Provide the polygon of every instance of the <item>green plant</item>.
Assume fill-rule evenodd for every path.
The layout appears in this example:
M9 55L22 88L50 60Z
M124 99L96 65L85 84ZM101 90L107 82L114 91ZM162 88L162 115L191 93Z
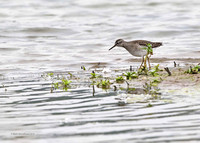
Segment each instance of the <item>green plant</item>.
M152 68L153 69L149 71L149 74L154 77L159 76L158 72L162 70L159 69L159 64L158 64Z
M145 49L147 51L147 55L151 54L152 56L153 52L153 49L151 44L149 43L145 45L147 46L142 49Z
M81 69L86 70L85 66L81 66Z
M62 80L62 84L65 86L69 86L69 85L72 81L71 80L63 79Z
M154 77L158 76L159 75L156 71L152 70L154 71L149 71L149 74L153 76Z
M127 80L132 80L130 79L138 78L138 74L135 72L127 72L124 74L122 75L125 76Z
M53 80L55 78L54 73L50 72L48 73L44 73L40 76L46 80L50 80L48 79Z
M153 70L157 71L155 72L161 71L163 70L159 69L159 64L157 64L157 65L153 67Z
M195 74L200 73L200 65L196 65L195 67L191 67L191 65L189 69L184 72L190 74Z
M154 83L154 85L160 83L162 80L162 78L156 78L158 79L154 79L153 78L152 83Z
M93 70L91 74L91 79L97 78L97 75Z
M63 90L67 91L71 82L73 82L71 80L63 79L62 80L62 84L61 82L63 89Z
M159 76L159 74L154 70L150 71L149 70L149 74L154 77Z
M72 73L68 72L68 73L70 76L70 78L74 78L73 77Z
M53 83L54 88L57 89L59 88L59 83L57 82L55 83Z
M148 72L147 67L146 69L143 65L140 69L139 67L137 74L138 72L138 75L148 75Z
M110 81L108 80L102 80L102 88L105 88L110 86Z
M72 81L64 78L60 81L62 82L58 82L52 83L51 93L52 91L53 93L53 89L57 89L61 88L66 91L67 91L70 86L70 84Z
M143 86L144 90L146 94L157 95L159 94L160 89L158 87L158 83L162 82L157 79L152 80L154 81L145 82L145 84Z
M98 82L97 81L97 86L98 88L109 89L110 87L110 81L108 80L102 80Z
M54 73L47 73L47 76L52 77L53 77Z
M124 78L122 76L118 76L117 78L116 76L116 81L117 83L121 83L124 82Z

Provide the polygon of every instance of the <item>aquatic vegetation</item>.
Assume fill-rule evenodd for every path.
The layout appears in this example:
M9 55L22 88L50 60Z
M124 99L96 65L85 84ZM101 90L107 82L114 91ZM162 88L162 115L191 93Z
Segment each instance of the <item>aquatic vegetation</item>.
M72 81L64 78L60 81L62 82L58 82L52 83L51 93L52 91L53 93L53 89L57 89L61 88L65 91L67 91L70 86L70 84Z
M153 79L152 82L152 83L156 84L160 83L162 83L160 82L164 80L160 77L160 78Z
M157 65L153 67L153 71L154 69L157 73L159 71L163 71L163 70L159 68L159 64L157 64Z
M81 66L81 70L82 68L85 72L86 69L85 66Z
M137 89L135 88L128 88L128 91L135 91Z
M157 73L162 70L159 69L159 64L155 66L148 72L151 76L155 77L160 75Z
M200 73L200 65L195 65L197 66L191 67L191 65L189 69L184 72L190 74L195 74Z
M127 80L132 80L130 79L138 78L138 74L135 72L127 72L122 75L125 76Z
M146 53L145 58L143 56L143 60L141 66L141 68L144 61L144 66L143 66L146 70L147 68L147 67L146 63L148 59L149 69L151 69L150 62L150 56L153 55L153 51L152 44L149 43L145 46L147 47L142 48L148 52Z
M96 85L97 85L98 88L107 89L111 88L110 87L110 83L111 84L109 80L100 80L102 81L98 81Z
M57 89L59 88L59 83L57 82L55 83L53 83L54 88Z
M143 86L144 90L146 94L156 95L160 94L159 91L160 89L158 87L158 83L159 83L161 82L157 79L154 79L154 80L147 82L146 81L144 85Z
M166 84L174 84L173 79L174 79L180 83L183 81L189 83L190 85L195 82L196 84L200 83L198 79L200 78L198 74L196 75L190 75L186 76L183 72L193 74L196 73L200 73L200 65L195 66L190 68L189 70L185 72L185 68L177 68L173 70L173 74L170 78L168 75L167 77L165 72L163 72L163 70L159 68L159 64L157 64L150 70L147 69L143 67L134 72L132 71L122 73L123 71L127 71L127 69L123 70L114 70L115 73L110 74L110 76L106 77L102 76L102 73L103 69L99 69L95 71L91 71L91 73L81 71L80 73L76 72L75 74L81 75L78 78L73 75L74 73L69 72L65 73L57 74L49 72L50 73L43 74L45 79L45 80L49 80L52 82L51 85L51 91L59 89L59 90L68 91L69 88L77 88L78 86L82 86L84 85L93 89L93 95L94 97L96 87L99 88L106 89L106 90L111 88L115 91L121 91L126 93L127 94L139 95L144 94L150 95L152 99L156 99L160 97L160 88L165 87ZM76 82L81 84L73 84L71 85L72 80ZM120 76L115 77L112 75L116 74ZM115 84L111 87L112 83L116 83ZM120 84L124 82L126 82L126 84ZM164 80L166 82L161 82ZM131 80L134 79L136 80Z
M45 73L40 76L45 79L46 79L50 77L51 79L54 75L54 73Z
M54 73L47 73L47 76L52 77L54 76Z
M102 88L106 88L110 87L110 81L108 80L103 80L101 81L102 87Z
M139 68L137 73L139 74L137 75L148 75L148 69L143 66L140 68Z
M151 44L149 43L146 45L147 47L142 48L147 51L147 55L151 54L152 56L153 52L153 49Z
M67 73L70 75L70 79L74 78L73 77L73 74L69 72Z
M126 89L127 93L132 94L137 94L138 92L139 91L135 88L129 88L129 87Z
M55 78L55 74L52 72L48 72L50 73L43 73L41 76L42 78L46 80L51 80L52 82Z
M149 74L154 77L159 76L159 74L154 70L150 71L149 70Z
M69 85L72 81L71 80L63 79L62 80L62 84L65 86L69 86Z
M158 64L155 66L150 70L147 69L146 66L142 66L142 67L138 69L138 75L149 75L154 76L154 77L159 75L158 72L160 71L164 71L159 68L159 64ZM147 52L147 53L154 52L148 49ZM148 56L147 54L146 56ZM148 58L150 58L149 56Z
M91 79L97 78L97 75L93 70L91 74Z
M70 79L77 80L80 78L76 76L70 72L68 72L69 77L68 75L69 80ZM56 79L60 79L58 74L57 76L58 78ZM61 77L61 79L62 79L62 78Z
M124 78L121 76L117 76L119 77L115 77L117 78L115 79L117 83L123 83L124 82Z

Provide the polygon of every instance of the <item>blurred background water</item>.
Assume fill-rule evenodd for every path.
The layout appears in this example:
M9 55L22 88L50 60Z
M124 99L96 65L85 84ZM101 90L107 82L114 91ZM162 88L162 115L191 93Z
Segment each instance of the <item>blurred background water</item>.
M200 126L199 113L200 105L197 101L199 100L199 96L192 97L197 100L191 101L186 97L180 97L172 104L158 103L152 108L144 108L143 104L136 104L123 107L116 106L114 98L115 93L107 93L99 91L99 97L91 97L91 92L90 88L80 88L70 92L53 93L49 93L50 82L41 80L41 73L48 71L59 71L64 72L70 70L79 70L81 65L93 65L100 62L107 66L119 66L132 64L131 59L137 59L121 48L116 48L111 51L107 51L114 43L116 39L122 38L128 41L138 39L163 42L164 46L156 49L152 58L163 59L183 59L192 58L199 62L200 48L200 0L117 0L113 1L101 0L0 0L0 82L2 86L0 89L1 98L0 105L0 131L1 142L8 142L12 141L19 142L61 142L65 141L72 142L120 142L124 141L129 142L189 142L196 142L200 140ZM29 131L35 135L29 135L19 136L12 133L26 133Z
M126 64L126 59L135 58L122 48L117 48L108 52L108 50L114 43L117 38L122 38L128 41L136 39L145 39L153 41L159 41L164 42L164 46L156 49L154 57L162 58L163 57L172 58L176 57L183 58L198 58L200 53L199 39L200 35L200 12L199 8L200 2L197 0L189 1L185 0L177 1L141 0L128 0L118 1L96 0L92 1L88 0L55 0L30 0L26 1L16 0L0 1L0 34L1 70L7 69L30 70L57 69L64 68L80 67L80 63L100 62L104 62L108 64Z

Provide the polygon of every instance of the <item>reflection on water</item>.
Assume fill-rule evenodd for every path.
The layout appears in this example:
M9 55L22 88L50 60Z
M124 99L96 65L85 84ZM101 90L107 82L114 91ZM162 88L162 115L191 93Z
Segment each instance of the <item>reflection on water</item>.
M125 106L118 106L115 97L119 94L113 91L107 92L97 89L95 97L92 97L92 88L87 86L81 86L68 92L60 92L50 93L51 83L41 78L42 72L74 72L80 69L83 64L87 67L97 66L100 61L104 67L127 67L131 64L137 66L140 59L132 56L122 48L117 48L112 51L107 51L117 38L122 38L127 40L142 39L165 42L163 46L155 50L153 57L155 62L166 63L173 61L178 58L179 61L198 63L199 61L200 45L199 40L200 34L200 18L199 9L200 3L198 0L188 1L184 0L180 1L165 0L161 1L149 0L140 0L109 1L103 0L99 1L79 0L68 1L62 0L55 1L49 0L31 0L27 1L17 0L0 1L0 4L0 76L0 96L1 100L0 117L0 132L1 142L13 141L14 142L41 142L53 140L54 141L65 142L119 142L123 141L130 142L177 142L195 142L200 140L199 123L199 96L165 95L164 98L170 99L173 103L166 103L162 100L158 100L152 103L153 107L146 108L147 103L141 103L129 104Z

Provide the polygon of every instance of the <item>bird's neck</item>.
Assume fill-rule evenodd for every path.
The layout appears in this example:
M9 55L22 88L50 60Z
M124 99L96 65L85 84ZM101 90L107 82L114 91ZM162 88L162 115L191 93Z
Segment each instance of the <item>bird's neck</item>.
M125 47L123 48L128 49L130 47L130 43L125 41L124 42L122 47Z
M120 47L122 47L126 48L128 45L129 44L125 41L124 40Z

